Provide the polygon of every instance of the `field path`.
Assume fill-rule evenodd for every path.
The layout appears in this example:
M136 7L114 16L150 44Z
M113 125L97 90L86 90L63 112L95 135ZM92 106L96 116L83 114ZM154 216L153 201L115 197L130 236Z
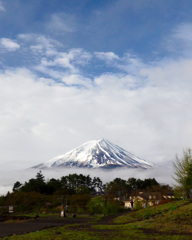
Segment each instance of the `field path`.
M28 233L42 230L47 228L58 227L63 226L67 224L81 224L86 223L91 221L91 218L82 217L72 218L60 218L56 216L48 216L50 217L39 218L35 220L30 220L23 222L0 222L0 238L7 236L10 236L14 234L16 235Z

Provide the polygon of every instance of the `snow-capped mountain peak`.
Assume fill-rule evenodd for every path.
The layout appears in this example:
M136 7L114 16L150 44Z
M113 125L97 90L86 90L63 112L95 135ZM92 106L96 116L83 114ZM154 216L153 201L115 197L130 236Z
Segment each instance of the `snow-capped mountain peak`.
M94 140L87 142L72 150L63 155L58 156L50 160L35 167L38 168L46 168L67 167L65 166L72 167L95 168L110 168L121 167L138 168L142 168L146 169L152 167L152 165L144 160L141 159L130 153L118 146L112 143L106 139L100 139L98 140Z

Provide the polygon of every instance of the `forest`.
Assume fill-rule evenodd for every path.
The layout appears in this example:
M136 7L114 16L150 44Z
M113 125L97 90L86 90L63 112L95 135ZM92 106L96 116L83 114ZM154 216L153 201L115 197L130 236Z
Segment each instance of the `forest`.
M99 177L92 178L88 175L78 174L70 174L66 176L63 176L59 179L52 178L46 181L41 171L36 174L36 176L23 184L18 181L14 183L12 192L0 197L0 211L3 211L3 206L14 206L15 211L22 213L36 212L39 213L54 213L58 212L68 204L70 212L83 213L100 213L113 214L122 211L123 207L123 200L127 200L132 195L137 195L140 191L145 192L160 192L163 194L169 194L173 192L173 189L168 185L161 185L153 178L144 179L144 180L132 178L125 180L120 178L116 178L112 181L104 184Z

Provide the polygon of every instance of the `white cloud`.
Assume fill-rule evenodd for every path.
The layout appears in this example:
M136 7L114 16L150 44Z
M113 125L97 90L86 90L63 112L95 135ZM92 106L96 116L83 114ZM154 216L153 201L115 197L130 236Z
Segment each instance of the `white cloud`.
M51 15L50 19L46 24L46 28L47 26L48 30L53 32L53 33L62 35L66 33L66 32L71 33L75 31L75 20L74 16L68 14L62 13L55 13Z
M93 82L92 83L91 79L86 78L80 75L75 74L72 74L68 75L64 75L66 76L62 77L62 81L66 84L70 86L73 85L90 88L92 86Z
M116 69L120 69L120 70L130 74L134 74L141 70L145 65L141 59L134 55L129 53L124 53L122 57L120 57L114 53L112 52L95 52L94 55L97 59L102 60L109 66L114 68Z
M183 23L179 24L181 25L177 25L171 33L169 38L164 40L164 46L168 51L173 53L179 56L179 57L182 55L190 57L192 56L191 43L192 45L192 24L190 23L186 23L187 22Z
M92 54L80 48L68 49L67 51L63 51L64 46L59 42L51 38L45 37L44 35L32 34L19 34L18 37L19 41L22 42L25 47L25 51L31 52L29 53L33 56L32 60L36 59L34 64L31 60L31 65L33 65L33 69L35 69L42 73L49 75L49 76L57 79L63 77L63 71L69 72L77 74L80 70L80 68L88 65L93 57Z
M134 55L127 53L126 52L120 60L118 64L117 62L117 67L121 70L122 70L130 74L136 74L138 77L139 75L140 70L146 67L144 62L141 59Z
M3 11L4 13L5 9L2 1L0 1L0 11Z
M20 47L20 45L11 39L7 38L1 38L0 41L0 46L5 49L9 51L15 51L19 49Z
M94 82L96 85L97 86L101 88L107 88L113 90L111 91L115 90L114 86L121 89L131 89L136 87L137 85L137 80L134 76L125 74L105 73L107 74L103 74L97 77L95 77Z
M184 23L179 25L175 28L177 29L174 29L173 34L174 37L182 41L187 42L192 42L192 34L191 32L192 28L192 24L190 23Z
M107 62L110 62L114 60L119 60L119 56L112 52L95 52L95 56L98 58Z
M56 48L62 46L59 42L53 39L47 37L43 35L37 34L19 34L18 37L19 40L22 41L27 44L27 46L32 52L34 54L46 56L54 56L57 52Z
M83 66L87 65L92 57L90 53L87 52L82 49L72 49L67 52L55 52L55 56L50 60L50 58L43 58L41 62L41 65L44 67L59 67L68 69L70 72L75 73L79 71L79 66Z

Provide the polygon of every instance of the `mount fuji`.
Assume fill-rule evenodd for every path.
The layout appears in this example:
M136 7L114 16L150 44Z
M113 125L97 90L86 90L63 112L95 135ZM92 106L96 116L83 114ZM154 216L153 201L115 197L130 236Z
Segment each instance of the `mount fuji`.
M119 167L136 168L149 169L153 165L137 157L118 146L105 139L101 139L99 140L93 140L85 143L74 149L70 151L64 155L58 156L46 162L33 167L34 168L44 169L49 168L74 167L83 168L103 168L107 169Z

